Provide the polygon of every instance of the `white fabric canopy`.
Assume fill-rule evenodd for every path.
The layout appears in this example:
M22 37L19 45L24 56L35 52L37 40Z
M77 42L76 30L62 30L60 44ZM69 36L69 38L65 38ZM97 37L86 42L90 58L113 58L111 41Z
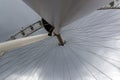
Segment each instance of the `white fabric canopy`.
M67 27L62 28L61 33L63 37L63 39L67 41L66 42L65 46L58 46L58 42L56 38L57 37L49 37L48 39L38 42L34 44L23 47L12 51L0 58L0 80L120 80L120 14L119 16L120 11L118 10L103 10L105 11L100 10L95 12L90 15L71 24L66 26Z
M58 33L60 28L76 20L77 19L81 18L86 15L90 13L104 5L108 4L108 3L113 0L22 0L26 3L42 17L45 19L51 24L56 27L55 32Z

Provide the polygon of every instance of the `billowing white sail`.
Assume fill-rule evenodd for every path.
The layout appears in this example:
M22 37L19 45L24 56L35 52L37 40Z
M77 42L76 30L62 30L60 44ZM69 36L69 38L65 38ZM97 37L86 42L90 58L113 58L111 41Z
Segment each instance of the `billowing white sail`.
M111 1L113 0L22 0L25 2L32 8L42 17L45 19L51 24L56 27L55 31L58 32L59 32L60 28L71 22L75 21L76 19L81 18L87 14L88 14L95 10L96 9L100 8L102 6L107 4Z

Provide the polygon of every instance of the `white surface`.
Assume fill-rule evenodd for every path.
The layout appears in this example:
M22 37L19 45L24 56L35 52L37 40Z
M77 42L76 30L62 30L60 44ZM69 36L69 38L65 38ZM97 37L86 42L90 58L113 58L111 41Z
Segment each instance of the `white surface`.
M56 38L57 37L51 37L47 39L33 44L28 46L23 47L13 51L7 53L7 54L0 58L0 80L120 80L120 68L119 70L120 64L120 11L118 10L103 10L105 11L100 10L95 12L88 16L69 25L63 28L61 31L63 37L66 42L65 46L62 47L58 46L58 42Z
M41 35L32 36L24 38L22 38L14 40L4 42L0 43L0 53L1 51L0 55L4 53L2 52L4 52L16 49L17 48L24 47L22 46L30 45L31 44L45 39L48 38L48 34L39 34Z
M103 6L104 5L108 4L108 3L113 0L22 0L24 1L34 10L42 17L45 19L54 26L56 27L55 32L58 33L60 28L72 22L73 22L78 19L81 18L86 15L89 14L95 10Z

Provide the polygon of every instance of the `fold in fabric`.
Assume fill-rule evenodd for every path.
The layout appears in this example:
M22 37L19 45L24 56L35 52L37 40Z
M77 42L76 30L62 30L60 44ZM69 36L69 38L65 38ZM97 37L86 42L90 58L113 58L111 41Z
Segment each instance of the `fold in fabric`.
M22 0L26 3L35 11L42 17L46 20L52 25L56 27L55 31L57 34L60 30L60 28L72 22L73 22L78 19L81 18L86 15L89 14L95 10L103 6L104 5L108 4L108 3L113 0Z

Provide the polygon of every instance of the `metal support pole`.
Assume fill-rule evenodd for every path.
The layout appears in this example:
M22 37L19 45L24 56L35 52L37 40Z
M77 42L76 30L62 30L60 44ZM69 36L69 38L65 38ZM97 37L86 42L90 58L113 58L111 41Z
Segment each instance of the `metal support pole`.
M61 46L64 46L65 43L62 38L60 34L55 34L55 35L57 38L59 42L60 47Z

